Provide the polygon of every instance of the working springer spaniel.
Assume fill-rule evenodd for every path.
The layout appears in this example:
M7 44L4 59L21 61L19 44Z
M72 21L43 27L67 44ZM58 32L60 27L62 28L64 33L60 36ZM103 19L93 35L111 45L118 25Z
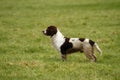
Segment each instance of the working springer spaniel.
M63 36L63 35L57 27L53 26L49 26L46 30L43 31L44 34L51 37L52 41L52 42L54 46L61 54L62 60L65 61L66 61L66 58L67 54L79 51L81 52L85 52L84 53L89 60L93 62L96 62L96 58L94 54L94 48L96 48L98 52L102 54L102 52L98 45L93 41L89 39L85 38L68 38Z

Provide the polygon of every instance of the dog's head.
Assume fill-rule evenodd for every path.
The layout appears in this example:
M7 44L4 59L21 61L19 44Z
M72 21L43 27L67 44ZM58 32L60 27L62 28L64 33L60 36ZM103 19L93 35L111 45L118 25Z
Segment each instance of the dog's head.
M57 33L57 27L53 26L49 26L46 30L42 31L43 33L44 34L48 36L52 36L51 37Z

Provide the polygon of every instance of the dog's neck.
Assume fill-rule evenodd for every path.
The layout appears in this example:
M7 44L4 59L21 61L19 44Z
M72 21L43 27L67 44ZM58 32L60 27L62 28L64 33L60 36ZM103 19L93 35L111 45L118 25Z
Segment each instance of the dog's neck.
M55 48L59 51L60 50L60 46L64 43L65 39L63 35L59 30L60 29L57 29L57 33L52 36L52 42Z
M59 29L57 29L57 33L52 36L53 41L55 39L63 39L64 37L62 33L61 33Z

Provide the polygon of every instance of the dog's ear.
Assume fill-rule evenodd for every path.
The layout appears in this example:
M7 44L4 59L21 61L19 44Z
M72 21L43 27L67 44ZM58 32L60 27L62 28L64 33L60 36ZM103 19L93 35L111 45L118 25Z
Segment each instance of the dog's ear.
M57 27L53 26L49 26L46 31L46 33L48 36L52 36L57 33Z

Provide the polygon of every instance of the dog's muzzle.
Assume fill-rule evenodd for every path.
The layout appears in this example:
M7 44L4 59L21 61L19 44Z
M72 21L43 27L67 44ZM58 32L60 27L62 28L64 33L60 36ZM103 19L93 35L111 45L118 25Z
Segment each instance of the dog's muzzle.
M46 30L45 30L43 31L42 31L45 36L46 34Z

